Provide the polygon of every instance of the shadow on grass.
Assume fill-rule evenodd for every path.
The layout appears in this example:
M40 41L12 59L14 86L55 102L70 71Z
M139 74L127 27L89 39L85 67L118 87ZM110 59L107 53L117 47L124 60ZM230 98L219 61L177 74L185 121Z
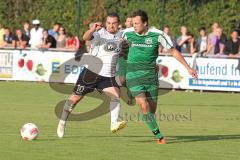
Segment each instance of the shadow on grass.
M103 136L104 135L94 136L80 135L76 135L72 136L70 135L63 138L72 139L77 138L75 139L81 138L79 139L84 138L95 138L93 139L100 138L149 138L154 136L144 136L138 135L140 136L136 135L128 135L122 136L124 135L118 135L116 132L115 134Z
M184 143L193 142L214 141L225 140L238 140L236 139L240 140L240 135L198 135L196 136L168 136L166 137L167 141L167 144ZM148 142L152 142L156 140L145 140L147 139L143 140L135 141L136 142L143 142L141 143Z
M240 107L240 105L236 105L222 104L190 104L192 105L186 104L179 104L181 103L175 104L174 103L170 104L171 103L163 104L159 103L158 106L186 106L197 107L201 106L202 107L219 107L220 108L225 107L229 107L227 108L232 107Z
M194 142L213 141L230 140L240 140L240 135L196 135L193 136L168 136L166 137L168 145L169 144L183 143ZM96 136L80 135L70 135L63 138L64 139L75 139L77 140L89 138L92 139L92 138L97 139L111 138L115 139L122 138L126 138L126 141L136 142L143 143L155 142L155 139L151 136L133 135L123 135L125 136L114 134L116 135L105 135L107 136L100 135ZM38 141L55 141L62 140L57 137L46 138L42 138L37 140ZM141 140L136 140L136 138L143 139ZM133 138L133 140L130 139Z
M174 143L181 143L194 142L211 141L228 140L235 140L240 139L240 135L198 135L196 136L171 136L167 137L167 139L169 138L168 142L169 144Z

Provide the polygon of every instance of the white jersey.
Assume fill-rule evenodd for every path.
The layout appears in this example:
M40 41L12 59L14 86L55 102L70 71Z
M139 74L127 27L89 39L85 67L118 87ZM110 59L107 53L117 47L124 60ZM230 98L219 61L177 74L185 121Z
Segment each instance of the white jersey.
M103 63L103 65L99 73L96 74L98 74L105 77L115 77L116 75L116 66L118 62L119 55L121 50L121 32L115 33L117 34L112 34L108 32L107 32L105 28L103 28L98 31L93 33L93 38L91 41L91 48L89 53L93 56L94 56L100 59Z

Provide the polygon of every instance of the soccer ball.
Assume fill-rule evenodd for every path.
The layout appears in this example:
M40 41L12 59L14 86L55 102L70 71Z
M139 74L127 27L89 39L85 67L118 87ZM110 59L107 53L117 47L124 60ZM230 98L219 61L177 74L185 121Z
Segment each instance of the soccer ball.
M29 141L36 140L39 134L39 131L36 125L32 123L27 123L26 125L25 123L21 129L21 135L23 139Z

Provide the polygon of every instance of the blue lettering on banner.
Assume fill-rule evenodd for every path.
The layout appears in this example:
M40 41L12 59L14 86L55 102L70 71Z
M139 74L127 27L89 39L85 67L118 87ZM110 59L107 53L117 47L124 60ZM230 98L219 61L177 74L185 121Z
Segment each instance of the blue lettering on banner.
M65 65L64 73L67 74L71 73L71 67L70 69L71 66L69 65Z
M59 73L60 72L59 68L60 62L52 62L52 73Z
M69 73L74 74L80 74L82 71L84 67L84 66L70 65L65 65L64 68L64 73L67 74L71 74Z
M72 72L73 74L77 74L78 72L78 66L74 65L72 67Z
M197 79L189 78L189 86L194 86L211 87L219 87L236 88L240 88L240 80L230 80L224 79L226 80L220 79Z
M208 62L207 65L202 66L198 65L196 67L197 72L198 70L199 75L227 75L228 67L227 69L227 64L224 66L211 66Z

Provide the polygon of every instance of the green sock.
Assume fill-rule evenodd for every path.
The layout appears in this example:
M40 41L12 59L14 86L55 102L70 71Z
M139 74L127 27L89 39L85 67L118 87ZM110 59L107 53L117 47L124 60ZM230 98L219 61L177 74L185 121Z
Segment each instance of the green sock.
M143 119L147 125L151 130L153 133L155 137L159 139L163 137L161 133L160 132L159 127L156 121L154 114L149 112L148 114L143 114Z

